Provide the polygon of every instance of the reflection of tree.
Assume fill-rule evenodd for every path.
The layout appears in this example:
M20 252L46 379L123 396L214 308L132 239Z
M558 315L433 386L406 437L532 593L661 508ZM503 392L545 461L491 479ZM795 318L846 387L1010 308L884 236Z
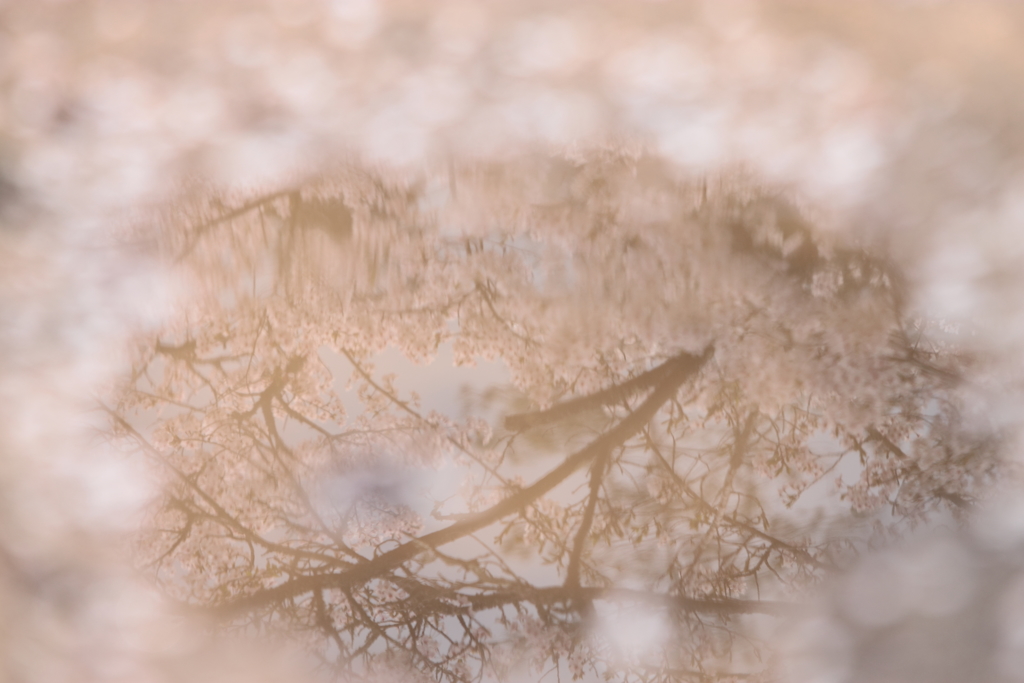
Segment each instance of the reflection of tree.
M331 181L244 201L235 210L215 201L189 208L166 236L181 265L209 284L211 294L184 313L178 327L141 346L133 374L113 412L118 431L134 439L169 476L166 491L140 541L140 552L168 592L240 627L292 634L350 676L396 666L448 681L503 674L525 656L575 676L621 668L636 680L708 680L756 673L760 645L742 630L741 615L785 611L785 596L827 572L869 537L856 520L873 521L877 530L896 530L944 507L959 515L993 471L995 443L960 418L960 368L967 360L928 336L902 307L898 279L881 261L817 237L795 207L769 192L669 183L654 162L642 159L540 164L462 171L457 202L442 184L403 188L354 169ZM480 356L502 359L531 408L507 416L501 428L424 411L369 359L389 344L418 360L429 356L449 342L462 362ZM612 606L657 616L672 646L643 652L617 646L614 632L595 627ZM413 511L417 476L449 457L461 465L462 494L437 501L428 520ZM786 522L812 485L834 519L845 502L847 531ZM326 347L346 360L363 412L348 416L320 353ZM546 453L538 436L554 428L567 455ZM161 414L152 430L132 427L132 413Z

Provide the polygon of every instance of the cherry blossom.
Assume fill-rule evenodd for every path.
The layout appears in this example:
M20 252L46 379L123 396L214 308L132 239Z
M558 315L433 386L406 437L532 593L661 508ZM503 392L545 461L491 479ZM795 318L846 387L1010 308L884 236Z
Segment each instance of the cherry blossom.
M999 470L999 438L962 415L964 372L975 359L931 338L905 301L899 273L865 248L823 235L796 203L741 176L676 180L655 156L606 154L529 159L498 166L469 165L450 171L448 199L424 205L424 182L395 182L359 165L307 184L229 202L201 196L168 210L160 239L169 259L198 284L197 296L165 330L138 343L138 356L111 412L115 431L163 470L167 486L138 539L139 558L169 594L240 628L310 634L310 646L327 667L365 675L386 664L453 681L502 676L513 660L495 654L523 646L539 672L566 666L573 676L618 671L635 680L759 675L760 642L743 632L743 614L785 614L794 595L827 576L875 537L916 525L938 510L962 517ZM499 359L512 378L497 422L426 410L375 362L388 347L419 363L430 359L448 344L458 363ZM671 631L676 647L637 648L602 639L595 610L610 605ZM811 491L851 522L846 533L799 527ZM415 483L446 463L458 463L459 495L433 499ZM347 379L328 370L331 356L347 367ZM358 399L359 411L345 409L346 395Z

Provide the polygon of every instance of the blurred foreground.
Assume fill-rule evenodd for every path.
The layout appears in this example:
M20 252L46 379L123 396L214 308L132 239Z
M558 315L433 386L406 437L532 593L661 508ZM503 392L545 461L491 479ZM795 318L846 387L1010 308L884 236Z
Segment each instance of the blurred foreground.
M1022 251L1021 18L1016 6L993 3L862 3L851 9L794 3L606 3L530 9L517 4L451 3L432 8L354 0L256 5L106 2L0 4L0 398L3 402L0 477L0 678L12 681L204 681L256 680L1005 681L1024 679L1023 509L1019 493Z

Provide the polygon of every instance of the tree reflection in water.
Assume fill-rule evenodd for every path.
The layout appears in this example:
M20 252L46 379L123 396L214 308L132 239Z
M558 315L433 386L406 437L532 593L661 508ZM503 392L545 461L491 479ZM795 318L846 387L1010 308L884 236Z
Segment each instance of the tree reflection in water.
M955 335L920 318L905 304L899 272L867 251L814 229L811 210L742 177L674 181L655 158L596 155L461 168L409 184L354 165L332 176L261 195L196 198L167 216L161 247L199 291L172 326L154 338L139 339L134 367L111 410L115 431L160 465L167 486L138 541L138 556L169 595L245 632L288 634L347 677L395 675L445 681L614 675L628 681L757 679L771 667L752 615L783 615L799 594L875 542L936 514L961 516L998 468L996 437L963 411L961 373L973 360L955 349ZM444 345L461 365L488 358L505 364L512 385L479 392L466 416L429 410L374 361L389 346L422 363ZM502 412L503 420L485 420L488 406Z

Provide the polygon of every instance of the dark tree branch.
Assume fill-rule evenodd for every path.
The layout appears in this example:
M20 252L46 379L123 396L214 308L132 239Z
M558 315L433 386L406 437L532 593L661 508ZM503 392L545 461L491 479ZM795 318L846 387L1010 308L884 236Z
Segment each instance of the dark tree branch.
M640 406L611 429L584 448L570 456L560 465L530 486L506 498L485 511L469 516L447 527L407 542L364 563L351 568L344 572L296 578L281 585L221 604L216 610L221 616L230 617L288 599L318 589L329 588L350 589L395 568L412 559L422 552L469 535L527 507L589 462L619 446L637 433L650 421L665 402L675 395L681 385L699 371L703 364L677 364L663 381ZM710 349L701 357L705 360L710 357Z
M505 417L504 424L507 429L515 431L541 426L562 420L581 413L625 400L639 392L650 388L677 369L689 367L699 369L713 354L713 347L709 345L702 354L698 356L683 352L662 364L631 379L616 385L589 395L568 400L541 411L513 414Z

